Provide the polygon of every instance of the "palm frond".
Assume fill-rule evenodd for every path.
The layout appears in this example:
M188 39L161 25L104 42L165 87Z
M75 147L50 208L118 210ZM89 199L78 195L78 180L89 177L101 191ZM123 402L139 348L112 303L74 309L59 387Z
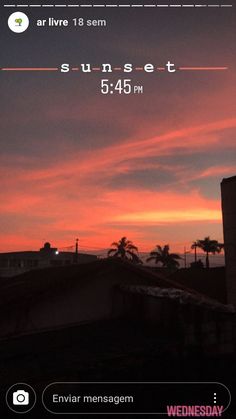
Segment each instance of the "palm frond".
M159 253L155 251L151 251L153 252L150 252L150 255L154 257L160 256L159 255Z
M136 246L132 244L128 244L126 247L127 249L132 250L138 251L138 247L136 247Z
M107 254L108 254L109 257L113 252L117 252L117 250L115 249L110 249Z
M148 262L156 259L155 258L154 256L151 256L147 258L146 261Z
M179 255L174 253L170 253L169 256L170 258L179 260L180 259L184 259Z

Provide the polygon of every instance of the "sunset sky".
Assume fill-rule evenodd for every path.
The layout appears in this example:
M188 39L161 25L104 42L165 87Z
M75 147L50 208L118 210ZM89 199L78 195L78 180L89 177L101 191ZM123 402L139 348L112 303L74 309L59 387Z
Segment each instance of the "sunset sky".
M70 246L79 236L81 249L105 248L125 235L143 251L152 250L156 244L170 244L172 250L181 251L195 240L209 236L222 242L220 183L222 179L236 174L236 37L235 8L222 10L108 10L64 11L32 10L32 19L63 15L107 18L107 28L59 30L55 28L50 30L31 28L23 34L12 34L7 27L7 19L12 10L4 10L2 36L0 42L1 67L58 66L63 63L77 65L81 63L122 65L127 62L142 66L147 63L163 66L169 59L178 66L228 66L230 70L219 72L178 72L174 74L132 74L133 84L144 84L144 94L137 96L104 96L99 93L101 74L21 73L1 72L1 137L0 169L1 177L0 202L0 251L25 250L38 249L46 240L58 247ZM117 74L110 79L118 79Z

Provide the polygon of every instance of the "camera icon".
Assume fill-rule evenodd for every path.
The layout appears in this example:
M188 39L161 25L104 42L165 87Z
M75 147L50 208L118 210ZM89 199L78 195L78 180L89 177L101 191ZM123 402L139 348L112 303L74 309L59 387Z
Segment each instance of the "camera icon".
M13 405L29 405L29 393L23 390L17 390L17 391L13 393Z
M15 413L26 413L32 410L34 407L36 403L37 396L35 391L30 385L25 383L20 382L15 384L14 384L7 390L6 395L6 403L9 409L11 410Z

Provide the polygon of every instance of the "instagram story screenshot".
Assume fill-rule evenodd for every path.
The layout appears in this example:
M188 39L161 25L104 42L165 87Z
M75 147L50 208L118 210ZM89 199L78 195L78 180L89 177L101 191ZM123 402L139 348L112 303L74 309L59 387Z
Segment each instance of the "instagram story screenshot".
M2 0L0 7L0 417L4 419L21 417L32 418L116 418L218 417L236 419L236 361L236 1L229 0Z

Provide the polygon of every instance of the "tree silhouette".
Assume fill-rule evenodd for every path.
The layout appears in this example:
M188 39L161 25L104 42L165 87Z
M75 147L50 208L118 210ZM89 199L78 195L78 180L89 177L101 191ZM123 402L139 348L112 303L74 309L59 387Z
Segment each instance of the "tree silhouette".
M196 246L201 249L206 253L206 268L208 268L210 267L209 258L209 254L211 253L213 254L220 253L224 246L224 244L220 243L216 240L211 240L209 236L207 237L206 237L202 240L197 240L196 242Z
M191 249L194 249L194 262L197 263L197 249L198 245L197 241L194 241L191 246Z
M151 252L150 253L150 257L147 258L147 262L154 260L156 264L161 263L163 267L167 268L171 270L177 269L179 266L179 261L181 258L178 254L169 252L169 245L164 245L163 248L159 245L157 245L155 250Z
M204 267L204 265L201 259L200 259L196 261L195 261L191 263L190 262L190 267L193 269L203 269Z
M108 252L108 256L111 257L116 257L131 261L135 263L142 263L142 262L137 254L138 250L138 249L129 239L128 241L126 237L122 237L119 241L120 242L114 242L110 245L116 248L111 248Z

